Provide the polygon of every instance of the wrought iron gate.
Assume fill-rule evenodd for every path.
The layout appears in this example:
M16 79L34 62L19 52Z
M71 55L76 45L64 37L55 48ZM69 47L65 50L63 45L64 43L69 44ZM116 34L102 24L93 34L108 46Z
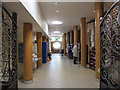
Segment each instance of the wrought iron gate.
M17 15L16 13L12 13L12 17L9 13L1 4L0 6L1 6L0 10L1 10L0 20L2 20L0 24L0 39L1 37L0 44L0 87L1 89L5 89L16 88L16 90L18 86L17 83Z
M108 11L102 20L100 26L100 40L101 44L100 45L101 49L100 50L101 54L100 65L101 63L100 67L101 71L100 72L100 87L103 88L107 88L107 89L109 88L120 89L120 0L117 0L113 5Z

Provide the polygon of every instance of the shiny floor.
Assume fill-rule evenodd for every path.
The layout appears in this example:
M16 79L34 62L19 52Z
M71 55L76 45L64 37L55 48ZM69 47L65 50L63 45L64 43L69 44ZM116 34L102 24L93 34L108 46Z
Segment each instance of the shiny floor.
M74 65L72 59L68 59L68 58L64 56L60 56L59 54L53 54L52 57L52 61L48 62L41 67L43 68L37 69L35 70L33 78L34 78L33 83L29 84L24 84L23 82L19 81L19 88L99 88L99 82L96 80L95 75L95 71L91 70L92 69L80 67L80 65Z

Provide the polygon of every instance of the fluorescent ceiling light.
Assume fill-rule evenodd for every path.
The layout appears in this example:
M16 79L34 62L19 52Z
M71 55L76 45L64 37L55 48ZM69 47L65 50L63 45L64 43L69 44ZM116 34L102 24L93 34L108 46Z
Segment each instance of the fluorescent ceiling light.
M54 24L62 24L64 22L58 21L54 21L50 23Z
M54 31L54 33L58 33L57 34L61 32L59 31Z

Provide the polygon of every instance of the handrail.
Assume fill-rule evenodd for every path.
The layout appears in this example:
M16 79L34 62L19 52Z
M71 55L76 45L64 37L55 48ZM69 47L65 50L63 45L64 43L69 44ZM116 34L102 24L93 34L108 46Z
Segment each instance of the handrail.
M117 0L112 6L106 13L102 19L100 23L100 28L106 18L107 16L110 12L120 1L120 0Z

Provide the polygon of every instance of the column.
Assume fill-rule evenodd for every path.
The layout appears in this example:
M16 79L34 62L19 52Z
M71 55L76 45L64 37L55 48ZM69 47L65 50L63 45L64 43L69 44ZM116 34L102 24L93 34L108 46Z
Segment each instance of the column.
M100 17L104 16L103 15L103 3L101 2L95 2L95 23L96 27L95 25L96 31L96 78L98 78L99 80L100 76L100 72L99 74L100 68L100 45L99 32L100 28L99 30L100 21Z
M30 23L24 23L23 30L23 53L24 51L23 56L24 71L24 83L32 83L33 79L33 72L32 67L33 69L32 64L33 64L32 61L32 24Z
M81 18L81 64L82 66L86 66L86 18Z
M64 56L66 56L66 33L64 33Z
M78 40L77 41L78 37L78 26L74 26L74 46L76 44Z
M64 56L66 56L66 33L64 33L64 35L62 37L62 49L64 49Z
M71 30L70 33L70 42L72 45L73 41L73 30Z
M62 35L62 49L64 49L64 35Z
M41 58L41 60L38 60L37 62L37 66L39 69L42 65L42 33L41 32L37 32L37 58Z

